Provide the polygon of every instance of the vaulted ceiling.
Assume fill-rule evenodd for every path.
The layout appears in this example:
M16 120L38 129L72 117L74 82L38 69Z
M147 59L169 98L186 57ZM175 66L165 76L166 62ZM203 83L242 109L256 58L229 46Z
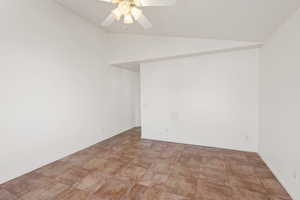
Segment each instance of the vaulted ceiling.
M300 0L177 0L177 4L171 7L149 7L143 8L145 14L153 24L153 29L145 30L137 24L125 25L121 23L116 23L104 29L109 32L139 34L192 37L249 41L263 41L281 24L295 11L300 7ZM55 0L79 15L99 26L101 23L110 12L114 5L96 0Z

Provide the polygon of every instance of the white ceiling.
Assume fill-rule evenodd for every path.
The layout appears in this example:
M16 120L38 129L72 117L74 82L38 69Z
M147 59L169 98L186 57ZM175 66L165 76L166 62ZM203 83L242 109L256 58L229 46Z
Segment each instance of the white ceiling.
M177 5L170 7L148 7L144 8L144 12L153 24L153 28L146 30L136 24L130 25L124 25L120 23L116 23L104 29L110 32L140 34L173 36L194 37L220 39L251 41L263 41L282 23L294 12L300 7L300 0L177 0ZM97 0L55 0L71 9L81 16L100 26L101 23L113 8L112 4L101 2Z

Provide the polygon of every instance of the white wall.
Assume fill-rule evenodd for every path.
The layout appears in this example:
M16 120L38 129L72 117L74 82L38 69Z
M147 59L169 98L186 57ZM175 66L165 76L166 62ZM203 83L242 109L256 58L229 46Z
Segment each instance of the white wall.
M138 84L135 84L135 93L134 91L135 97L134 101L135 115L134 113L135 121L135 125L136 127L140 127L141 125L141 88L140 77L140 73L138 72L136 72L136 77L135 75L136 80L134 81Z
M135 127L133 102L136 79L136 74L125 70L110 67L107 63L110 56L108 52L107 36L97 28L87 23L80 18L73 15L63 8L49 0L28 0L24 1L14 0L5 0L1 2L0 23L0 150L0 183L15 177L100 141L129 128Z
M114 53L111 59L110 63L114 64L136 62L152 61L154 60L194 54L198 54L207 52L216 51L235 48L241 48L256 45L260 43L239 41L223 40L206 39L192 38L174 37L152 36L135 35L117 34L111 33L109 36L111 42L111 46L114 50Z
M260 97L261 95L260 135L259 152L267 162L273 171L295 200L300 199L300 149L299 145L300 137L299 115L300 111L300 9L295 15L286 22L266 43L261 52L261 74L260 78L261 86Z
M141 65L142 103L142 122L143 138L193 144L251 151L257 151L258 139L258 50L256 49L238 51L162 61L145 64Z

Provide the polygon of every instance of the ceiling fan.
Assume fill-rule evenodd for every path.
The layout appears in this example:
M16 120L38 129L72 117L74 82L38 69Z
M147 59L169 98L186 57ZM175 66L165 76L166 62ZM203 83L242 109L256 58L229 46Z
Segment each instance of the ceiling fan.
M148 19L145 16L140 8L142 7L151 6L168 6L172 5L176 3L176 0L98 0L101 1L116 4L117 6L105 20L103 21L102 26L107 26L111 25L114 21L118 21L122 19L123 17L124 23L125 24L131 24L135 22L133 21L137 21L143 28L147 29L152 27L152 25Z

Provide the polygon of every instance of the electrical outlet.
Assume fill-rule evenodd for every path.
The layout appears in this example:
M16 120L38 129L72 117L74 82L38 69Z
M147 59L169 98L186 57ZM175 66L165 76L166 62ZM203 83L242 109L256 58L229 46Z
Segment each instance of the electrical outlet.
M247 134L245 137L246 142L247 141L249 141L249 136Z
M294 180L297 180L297 171L295 171L294 170L293 175Z

